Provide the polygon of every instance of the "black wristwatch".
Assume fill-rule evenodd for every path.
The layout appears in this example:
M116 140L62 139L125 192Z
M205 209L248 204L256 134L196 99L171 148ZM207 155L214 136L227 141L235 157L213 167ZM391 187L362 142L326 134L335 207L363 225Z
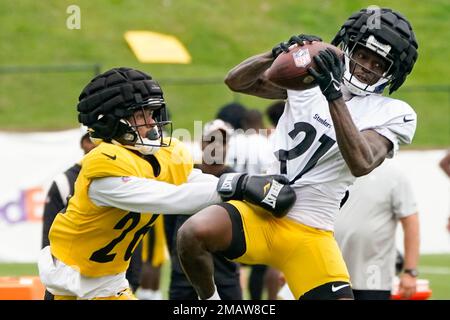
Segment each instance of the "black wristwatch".
M414 277L418 277L419 273L418 273L417 269L404 269L403 273L409 274L410 276Z

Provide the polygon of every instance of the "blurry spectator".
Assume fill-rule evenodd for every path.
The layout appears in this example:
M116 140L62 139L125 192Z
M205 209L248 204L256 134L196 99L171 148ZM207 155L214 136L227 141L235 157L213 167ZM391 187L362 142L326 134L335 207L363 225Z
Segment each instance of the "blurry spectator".
M219 119L217 119L205 124L203 131L202 144L202 163L194 167L217 177L225 173L230 173L235 171L230 167L224 164L224 160L226 156L228 139L232 132L232 126ZM171 276L169 290L169 300L198 300L198 295L187 279L180 265L176 248L176 240L177 232L181 225L190 217L186 215L166 215L165 219L166 235L171 258ZM213 254L214 268L214 279L219 295L222 300L242 300L242 292L239 279L240 275L239 265L233 262L228 260L219 254Z
M450 176L450 151L447 152L447 153L442 159L439 164L442 169L447 175L449 178ZM450 234L450 215L448 218L447 225L447 229Z
M400 276L399 294L406 299L410 298L416 291L417 266L419 255L419 222L415 198L409 180L399 170L389 163L384 163L368 175L358 178L355 183L350 189L349 197L337 217L335 231L335 237L340 247L349 272L354 294L356 300L381 300L390 299L396 263L395 234L398 220L402 224L404 235L404 256L403 269Z
M446 155L442 158L439 164L442 169L447 175L449 178L450 176L450 151L448 151Z
M135 293L136 297L140 300L162 300L163 298L160 288L161 270L162 266L167 259L166 252L167 248L164 227L164 216L160 216L155 222L155 224L151 227L142 240L142 264L140 276L140 284Z
M244 117L247 110L244 106L237 102L234 102L227 104L220 108L217 114L216 118L228 123L235 129L241 129L243 128L242 121Z
M73 190L76 179L80 171L81 167L79 163L76 163L70 168L56 177L49 190L46 198L43 216L42 248L43 248L49 245L48 232L57 213L64 209L67 203L68 197L73 194ZM80 146L85 155L96 146L91 141L89 137L89 133L85 133L81 138L80 142Z
M202 150L202 163L196 167L206 173L214 175L218 177L223 173L234 172L232 168L226 165L225 161L228 150L228 142L233 133L233 129L231 125L219 119L216 119L205 124L203 131L202 144L201 146Z
M241 120L242 128L234 131L234 133L230 139L226 162L237 172L245 172L249 174L265 174L276 161L269 144L268 139L263 124L263 114L257 110L248 110L243 116Z
M250 109L245 113L243 118L242 119L242 127L243 131L254 130L254 133L261 134L265 128L264 126L263 119L263 114L258 110L254 109Z
M284 111L285 103L285 101L277 101L270 105L269 105L265 111L265 113L269 120L272 127L274 128L277 126L278 122Z

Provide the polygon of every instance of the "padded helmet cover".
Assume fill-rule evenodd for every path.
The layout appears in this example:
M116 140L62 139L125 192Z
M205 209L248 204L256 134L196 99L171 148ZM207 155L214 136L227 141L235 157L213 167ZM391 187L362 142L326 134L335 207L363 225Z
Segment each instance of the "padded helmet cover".
M365 42L371 34L380 42L391 46L390 55L394 58L393 65L391 69L390 93L394 92L402 85L405 80L407 75L411 72L418 56L418 46L415 35L410 24L406 18L399 13L387 8L370 9L363 9L358 12L351 15L341 28L331 43L336 46L341 44L347 48L353 45L357 42Z
M157 82L149 75L141 71L130 68L121 67L109 70L93 78L82 91L79 97L79 102L77 106L79 122L93 130L92 137L103 139L107 141L120 137L131 129L128 125L120 120L133 115L133 106L137 104L141 104L149 99L158 99L162 102L161 107L165 107L162 90Z

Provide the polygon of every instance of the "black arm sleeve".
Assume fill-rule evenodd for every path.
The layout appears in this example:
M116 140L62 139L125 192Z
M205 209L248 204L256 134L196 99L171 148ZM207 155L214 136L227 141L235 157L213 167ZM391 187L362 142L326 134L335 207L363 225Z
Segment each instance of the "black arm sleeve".
M48 237L50 228L56 216L65 206L61 198L60 193L57 186L55 182L53 182L48 192L44 209L43 218L42 246L42 248L49 245L49 239Z

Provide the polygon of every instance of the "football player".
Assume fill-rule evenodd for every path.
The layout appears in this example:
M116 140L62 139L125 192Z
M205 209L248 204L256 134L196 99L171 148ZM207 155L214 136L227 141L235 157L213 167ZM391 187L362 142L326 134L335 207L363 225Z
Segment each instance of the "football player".
M181 262L188 277L202 299L213 297L218 298L213 282L209 252L223 251L230 260L251 264L268 264L282 271L296 299L353 299L348 272L333 235L334 220L348 186L359 176L366 175L388 158L393 157L400 143L411 143L416 127L416 113L407 103L380 95L388 85L390 94L402 85L417 59L417 43L411 26L404 16L389 9L364 9L353 14L343 25L331 44L342 45L346 59L342 62L332 50L323 51L314 58L318 68L309 70L319 86L301 91L286 90L269 83L264 74L278 55L294 44L302 45L306 42L322 40L318 37L302 35L293 37L272 50L245 60L230 71L225 81L231 90L270 99L286 99L285 109L276 128L273 150L280 161L274 171L287 177L297 193L297 201L286 217L278 219L268 215L252 205L241 201L233 201L209 207L189 218L179 232L178 244Z
M199 170L194 170L191 156L184 145L175 139L165 138L163 128L172 124L166 120L166 109L162 91L158 83L145 73L131 68L115 68L95 77L82 91L77 108L79 121L90 129L91 139L99 145L83 158L79 175L75 183L74 194L69 200L66 210L57 214L49 233L50 245L41 250L38 264L41 280L55 299L135 299L124 276L133 252L160 214L193 214L208 205L221 202L222 192L226 198L245 199L262 207L276 215L284 215L295 201L295 192L286 183L286 179L279 175L237 178L232 175L222 176L220 180L213 176L204 174ZM266 193L266 185L282 186L280 192L276 195ZM269 194L274 202L269 205L263 202Z

